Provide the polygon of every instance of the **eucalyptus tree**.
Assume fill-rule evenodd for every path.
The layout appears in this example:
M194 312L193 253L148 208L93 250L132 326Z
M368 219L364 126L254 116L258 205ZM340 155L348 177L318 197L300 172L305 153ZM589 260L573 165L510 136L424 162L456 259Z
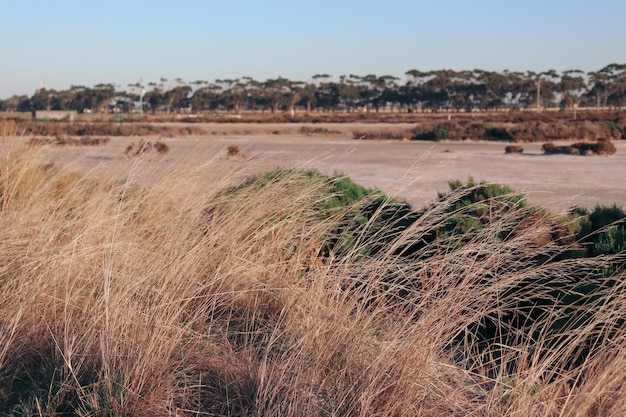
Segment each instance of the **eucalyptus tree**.
M87 109L92 109L93 106L91 96L91 89L85 86L81 85L71 85L70 89L72 96L72 102L71 107L67 108L69 109L78 111L79 113L83 113Z
M173 108L179 110L185 107L189 107L189 102L190 94L192 90L191 86L181 79L181 78L177 78L174 80L176 84L170 89L164 92L164 96L166 105L166 113L170 113Z
M583 76L585 72L575 69L569 69L571 70L566 70L561 73L560 80L557 85L558 91L560 95L560 100L559 105L563 108L571 108L579 103L580 99L585 93L587 85Z
M220 86L221 104L224 107L229 111L234 111L235 113L239 113L246 100L246 84L238 78L229 78L227 79L216 79L215 82Z
M592 86L588 94L595 97L597 107L605 107L610 104L615 105L622 105L624 101L624 97L626 90L626 64L620 64L612 63L597 71L588 73L590 86Z
M475 75L477 84L480 88L476 89L479 106L484 109L499 109L511 105L512 97L511 79L509 75L508 71L501 73L493 71L474 70L473 74Z
M53 101L56 95L56 91L44 88L39 88L34 94L31 98L32 109L35 111L38 110L53 110Z
M397 93L398 87L397 81L400 79L392 75L384 75L377 77L374 83L374 88L377 93L375 96L373 104L377 112L380 107L386 107L387 105L391 105L393 110L393 106L400 107L401 105L401 101Z
M354 86L358 95L359 107L364 107L368 112L372 107L376 107L377 112L380 105L379 97L382 92L380 78L374 74L369 74L362 76L351 74L350 76L354 81ZM336 100L341 103L341 96Z
M432 72L426 72L415 69L412 69L405 72L405 73L410 79L410 83L414 86L420 86L424 84L428 79L432 78Z
M425 72L416 69L412 69L405 72L408 80L405 86L405 99L410 111L413 111L415 108L420 109L426 104L426 97L424 93L424 85L432 76L429 72Z
M240 78L244 89L244 105L248 108L255 110L257 105L257 97L259 97L261 89L261 83L253 78L249 76L244 76Z
M453 83L455 76L455 72L448 69L429 71L430 78L423 83L422 95L430 108L435 111L443 109L449 109L451 104L451 98L453 94Z
M123 111L131 112L136 111L143 113L144 109L144 100L146 93L146 89L141 78L139 81L127 84L128 90L116 92L117 100Z
M248 104L252 110L259 110L265 111L270 105L270 101L266 94L265 87L265 83L254 79L250 77L242 77L245 83L246 89L246 100Z
M534 80L527 72L515 71L510 71L506 73L510 87L509 102L510 107L514 109L525 108L530 108L536 100L536 88Z
M148 85L151 89L145 94L145 101L149 106L152 113L154 113L163 105L165 101L164 92L164 82L167 82L167 79L162 78L160 83L153 82L149 82Z
M536 87L536 92L535 107L540 112L545 104L552 104L556 88L556 84L555 80L560 78L555 70L551 69L550 70L541 72L527 71L529 78L533 79ZM543 97L542 94L542 88L543 90Z
M351 112L360 107L361 105L359 91L360 87L358 81L361 78L353 74L348 75L350 76L342 75L339 77L338 90L340 101L347 112Z
M4 100L0 100L0 111L8 111L12 112L16 111L21 112L25 112L32 111L31 106L31 101L29 95L14 95Z
M332 75L325 73L317 73L311 76L312 79L314 84L318 86L321 84L329 82Z
M320 83L315 91L315 99L316 107L323 110L328 111L334 111L338 110L342 98L341 95L341 89L340 84L332 81Z
M293 100L295 94L291 81L283 77L279 76L278 78L272 79L268 79L262 84L264 95L268 101L271 112L274 113L281 109L287 108Z
M448 74L449 76L448 98L447 103L448 107L458 110L463 109L470 111L478 100L481 86L476 77L473 71L461 71L457 72L452 72Z
M61 110L79 110L75 100L76 96L75 89L71 87L70 89L58 91L55 98L56 103L55 107Z
M190 105L195 112L200 112L210 110L215 110L218 108L220 101L220 95L219 93L221 89L216 83L201 83L199 88L196 88L192 94L190 100Z
M313 83L299 82L295 82L294 87L296 93L293 101L294 105L299 105L305 107L307 111L311 111L316 104L316 92L317 86Z

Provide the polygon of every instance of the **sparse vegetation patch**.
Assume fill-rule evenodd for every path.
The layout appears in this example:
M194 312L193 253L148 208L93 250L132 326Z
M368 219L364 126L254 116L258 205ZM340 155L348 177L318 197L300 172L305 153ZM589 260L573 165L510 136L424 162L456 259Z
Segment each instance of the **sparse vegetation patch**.
M165 155L169 153L169 146L165 143L157 140L154 144L148 140L143 140L136 145L134 142L127 146L125 150L125 155L135 157L148 154L155 153L161 155Z
M57 136L53 138L47 137L33 137L26 143L30 146L56 145L63 146L103 146L109 144L110 141L110 137L103 137L91 136L77 137Z

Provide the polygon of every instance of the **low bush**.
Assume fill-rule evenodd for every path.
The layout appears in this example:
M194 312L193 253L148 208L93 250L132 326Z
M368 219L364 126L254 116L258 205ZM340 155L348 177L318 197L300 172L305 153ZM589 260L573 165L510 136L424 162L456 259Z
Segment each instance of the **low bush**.
M233 157L239 155L240 153L238 146L234 145L230 145L232 146L228 146L227 150L227 154L229 157Z
M582 226L578 236L589 248L590 255L594 256L606 254L612 254L623 253L626 248L626 213L620 208L615 205L610 207L596 206L592 212L587 215L584 213L586 220Z
M612 142L604 138L599 138L596 143L590 143L584 142L580 143L576 143L572 145L580 150L581 154L602 155L612 155L616 153L616 148Z
M434 130L422 133L416 133L412 138L412 140L439 141L448 139L448 130L444 127L438 127L434 129Z
M510 145L512 146L507 146L505 149L505 153L508 154L512 154L510 153L517 154L515 153L519 154L523 153L523 147L514 145Z
M492 140L515 141L515 137L508 129L500 127L488 126L485 133L486 138Z
M561 146L556 146L554 143L550 142L543 145L542 146L544 153L550 155L557 154L580 155L580 150L577 148L569 145Z
M154 145L154 149L155 149L157 153L162 154L168 154L170 149L169 150L169 146L165 143L160 141L156 141Z
M542 148L546 154L559 154L580 155L584 155L588 156L593 155L613 155L617 151L614 145L611 141L601 138L597 142L593 143L587 142L577 142L570 145L557 146L550 142L543 145Z

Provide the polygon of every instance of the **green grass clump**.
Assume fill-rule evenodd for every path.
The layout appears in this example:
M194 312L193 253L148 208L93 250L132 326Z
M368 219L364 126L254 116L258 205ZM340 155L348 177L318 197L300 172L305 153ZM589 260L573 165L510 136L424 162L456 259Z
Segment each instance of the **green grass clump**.
M596 206L591 213L583 212L587 219L581 228L579 235L585 242L589 243L591 255L612 254L623 252L626 245L626 213L620 208L615 205L610 207Z

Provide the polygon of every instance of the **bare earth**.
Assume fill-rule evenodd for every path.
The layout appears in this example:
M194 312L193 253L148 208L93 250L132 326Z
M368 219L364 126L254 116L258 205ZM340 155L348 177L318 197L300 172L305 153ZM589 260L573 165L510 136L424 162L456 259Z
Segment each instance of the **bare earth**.
M171 148L168 156L151 156L138 161L124 157L124 150L131 142L138 143L138 138L111 138L111 144L103 147L52 147L46 150L45 160L68 164L89 175L123 178L131 176L145 183L153 183L169 173L178 163L197 167L205 173L210 172L216 182L221 176L236 182L249 175L280 167L316 168L325 173L344 173L361 185L377 188L394 197L403 199L419 207L436 198L438 191L447 191L447 181L457 179L465 181L468 177L508 185L527 194L529 201L556 211L564 211L574 205L592 208L597 204L609 205L615 203L626 208L626 187L624 181L626 170L626 141L616 142L617 151L616 155L590 157L563 155L542 155L541 144L523 144L524 155L508 155L504 154L505 143L481 142L438 142L376 141L352 139L352 131L366 128L395 130L404 126L392 125L365 125L352 124L311 126L329 129L330 133L324 136L303 136L298 134L299 125L262 125L223 124L215 127L207 126L207 135L170 138L145 138L152 141L161 140ZM243 155L232 158L227 157L227 147L235 144ZM188 180L208 180L190 173Z

